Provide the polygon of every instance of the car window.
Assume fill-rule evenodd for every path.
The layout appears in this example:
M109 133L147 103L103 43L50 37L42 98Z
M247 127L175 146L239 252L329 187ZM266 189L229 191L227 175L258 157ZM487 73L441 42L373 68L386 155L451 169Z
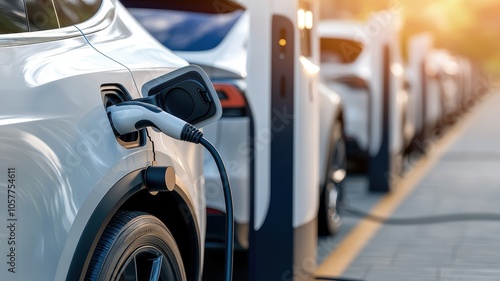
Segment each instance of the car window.
M29 27L29 31L36 31L54 29L80 23L88 19L94 15L100 7L102 0L75 0L71 1L63 0L25 0Z
M54 3L56 11L58 16L60 27L64 27L72 25L81 23L87 20L93 16L98 10L103 0L75 0L71 1L63 0L55 0Z
M0 1L0 34L4 34L24 32L28 31L28 26L26 18L26 14L23 0L12 0L8 1Z
M174 51L201 51L213 49L221 42L244 12L241 8L233 11L225 13L197 12L178 10L171 10L144 8L128 8L132 15L159 41L168 48Z
M36 31L52 29L59 28L58 18L57 17L54 4L51 0L27 0L25 1L27 13L29 26L29 31Z
M363 49L362 43L353 40L336 38L321 38L320 42L321 58L321 63L335 63L348 64L354 62L358 58L361 53Z

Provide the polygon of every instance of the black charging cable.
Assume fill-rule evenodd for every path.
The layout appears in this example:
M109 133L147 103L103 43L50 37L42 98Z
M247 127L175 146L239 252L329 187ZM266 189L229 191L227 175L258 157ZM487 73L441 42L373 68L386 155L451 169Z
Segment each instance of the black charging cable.
M225 206L226 212L225 254L225 267L224 280L228 281L232 281L233 256L234 244L234 230L233 207L232 197L229 179L224 165L223 161L218 152L215 148L209 141L204 138L200 139L200 144L204 146L209 152L212 156L218 168L221 180L224 193Z
M185 141L202 145L211 155L218 169L224 194L226 214L225 251L225 264L224 281L232 281L233 256L234 248L234 220L232 196L230 184L223 160L217 150L207 139L203 138L203 133L191 124L186 123L181 132L180 139Z

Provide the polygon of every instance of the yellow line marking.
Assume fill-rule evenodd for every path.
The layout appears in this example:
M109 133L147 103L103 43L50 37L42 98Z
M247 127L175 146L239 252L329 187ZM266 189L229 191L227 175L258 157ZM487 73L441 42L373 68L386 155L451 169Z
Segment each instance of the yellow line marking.
M384 196L372 209L370 213L385 217L389 217L394 211L408 196L427 173L458 138L472 122L473 116L480 106L476 106L472 113L466 116L448 131L444 137L436 141L431 147L426 156L417 162L408 174L401 179L392 192ZM376 233L381 228L382 224L364 219L362 219L356 226L341 242L334 250L331 254L317 269L315 276L340 276L347 268Z

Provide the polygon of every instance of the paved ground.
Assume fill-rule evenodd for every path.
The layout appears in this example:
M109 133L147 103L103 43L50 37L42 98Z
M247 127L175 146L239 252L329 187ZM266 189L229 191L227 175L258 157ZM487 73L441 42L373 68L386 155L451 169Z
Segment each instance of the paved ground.
M433 224L416 224L398 225L382 224L350 216L344 216L343 225L339 234L334 237L323 237L318 242L318 270L315 275L344 277L355 280L380 281L413 281L457 281L468 280L487 281L500 280L500 92L489 96L441 137L435 139L427 157L410 157L407 161L407 172L396 189L390 196L367 193L367 179L361 175L350 175L347 180L347 199L350 206L392 219L396 218L435 217L453 215L453 219L462 219L471 214L478 218L493 214L496 221L463 220ZM234 280L246 280L246 255L236 254ZM211 253L210 259L222 273L223 253ZM204 280L221 280L220 276L205 274Z
M500 92L489 96L449 132L452 136L445 136L446 140L438 140L429 157L415 163L426 167L417 167L417 175L410 175L402 180L402 185L407 185L407 195L400 196L402 202L394 205L395 211L384 209L380 201L391 201L383 196L366 193L366 180L362 177L350 177L347 195L350 205L366 210L372 209L384 211L392 218L402 218L426 216L460 215L452 218L464 219L461 214L472 214L480 218L492 214L496 215L497 221L473 221L469 220L429 224L407 225L383 225L364 221L365 228L360 227L360 221L356 218L345 218L342 232L336 238L323 238L318 243L318 259L322 263L318 273L323 275L332 274L349 278L373 281L386 280L420 280L454 281L469 280L487 281L500 280ZM354 232L364 239L353 239ZM350 251L357 247L359 251Z

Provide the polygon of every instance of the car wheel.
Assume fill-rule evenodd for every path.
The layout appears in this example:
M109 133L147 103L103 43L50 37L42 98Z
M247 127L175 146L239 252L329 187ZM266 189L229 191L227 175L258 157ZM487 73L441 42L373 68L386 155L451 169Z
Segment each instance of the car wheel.
M97 281L160 280L164 281L179 280L187 280L180 252L172 235L166 226L158 218L143 212L121 212L114 217L103 233L95 249L86 276L85 281Z
M339 207L342 202L343 194L342 184L346 174L346 148L343 133L342 122L336 121L332 130L332 135L330 143L330 154L328 162L328 166L326 175L325 184L320 194L320 204L318 216L318 234L323 235L335 235L338 231L341 224L341 217L339 211Z

